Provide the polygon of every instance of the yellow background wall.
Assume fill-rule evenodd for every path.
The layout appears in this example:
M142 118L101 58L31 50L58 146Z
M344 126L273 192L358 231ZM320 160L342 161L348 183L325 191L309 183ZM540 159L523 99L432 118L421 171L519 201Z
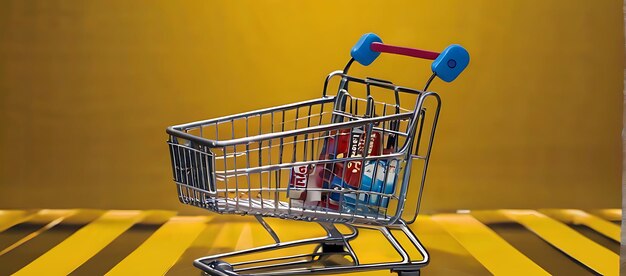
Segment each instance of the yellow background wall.
M318 97L325 74L344 66L350 49L363 32L374 32L392 44L439 50L452 43L461 43L473 57L467 71L451 85L437 80L431 88L443 96L443 107L422 207L427 210L467 208L618 207L620 202L623 42L622 2L614 0L448 1L19 1L0 1L0 208L175 208L192 212L178 203L170 171L165 126ZM371 68L353 70L357 73L388 79L409 86L420 87L428 76L429 62L394 56L381 56Z

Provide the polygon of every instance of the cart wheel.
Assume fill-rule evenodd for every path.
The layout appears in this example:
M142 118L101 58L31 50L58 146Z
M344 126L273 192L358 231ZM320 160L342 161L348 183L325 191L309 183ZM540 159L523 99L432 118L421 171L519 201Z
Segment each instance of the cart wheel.
M322 252L325 253L340 253L345 252L344 246L341 244L322 244Z
M420 274L420 270L415 270L417 271L399 271L397 272L399 276L419 276Z
M211 262L209 265L210 267L222 272L222 271L233 272L234 270L231 264L228 263L220 260L218 260Z

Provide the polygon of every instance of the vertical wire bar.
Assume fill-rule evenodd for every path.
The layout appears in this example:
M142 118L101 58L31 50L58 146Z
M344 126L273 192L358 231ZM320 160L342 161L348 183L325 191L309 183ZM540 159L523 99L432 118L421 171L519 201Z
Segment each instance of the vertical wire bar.
M382 132L381 139L381 144L385 147L380 150L386 149L388 143L385 143L385 139L389 134L387 133L387 129L389 126L390 122L386 120L382 122L382 126L381 127L383 131ZM387 115L387 104L384 104L383 107L382 115L383 117ZM384 152L380 152L383 154L384 154Z
M304 135L304 144L303 149L304 147L304 152L303 161L308 161L307 154L308 137L308 133L307 133L305 134ZM310 127L311 106L311 105L308 106L307 124L307 128ZM310 154L313 155L313 153Z
M215 139L218 140L219 140L218 121L214 123L215 131ZM218 189L217 182L216 184L215 182L216 186L215 185L216 192ZM225 158L224 159L226 158L225 153L222 154L224 155L221 155ZM215 168L215 173L217 172L217 168ZM217 149L216 150L217 152ZM217 154L216 155L217 157Z
M419 193L418 192L418 197L416 207L416 211L413 218L411 219L409 223L413 223L418 215L421 203L421 198L423 191L427 171L434 138L438 119L441 106L440 97L436 94L430 94L433 95L437 101L437 108L435 109L435 113L433 119L430 135L428 142L428 145L423 167ZM425 112L424 115L425 118Z
M337 203L339 213L345 213L344 206L344 192L347 187L343 187L344 179L346 175L346 171L351 161L349 161L355 157L350 156L351 150L350 148L347 151L346 155L341 158L344 160L339 162L343 163L342 173L341 176L338 176L341 182L339 184L341 185L338 190L339 194L339 199ZM354 128L350 128L348 137L349 141L348 146L349 147L351 146ZM334 140L336 141L335 146L335 150L337 147L337 142L340 138L338 137ZM337 132L337 135L340 135L340 132ZM331 181L332 183L332 178Z
M419 148L421 140L422 135L422 131L424 126L425 117L426 115L424 110L421 110L420 113L420 117L422 118L419 118L420 122L419 123L419 127L418 134L416 138L417 139L416 142L415 154L419 156Z
M325 103L323 101L321 104L320 113L318 125L322 125L323 118L324 112L324 107Z
M311 152L312 156L311 157L311 161L316 160L316 158L320 158L319 157L318 151L317 152L316 149L316 142L319 141L320 136L320 132L315 132L317 133L312 134L311 143ZM319 115L321 118L321 114L323 111L323 109L320 109L320 113ZM309 117L309 122L311 122L310 118ZM317 150L320 150L319 149L318 147Z
M187 150L186 146L181 148L184 150L183 151L183 158L184 170L185 184L190 185L188 170L187 157Z
M297 148L297 141L298 135L294 135L293 140L294 141L293 146L292 159L292 163L295 162L296 162ZM296 108L296 119L294 123L294 130L297 129L298 118L299 114L299 108ZM306 192L306 187L305 190Z
M233 152L234 152L233 156L235 185L235 206L237 212L239 209L239 186L238 179L237 158L237 145L234 145L233 148Z
M236 159L237 161L237 145L233 145L233 169L235 181L235 199L234 197L235 203L235 211L239 211L239 194L238 179L237 164ZM235 120L231 118L231 138L234 139L235 137L235 129L234 124L235 126Z
M344 175L336 176L334 169L337 163L342 161L335 161L331 163L324 164L324 168L322 177L324 182L327 181L328 183L328 187L332 190L334 190L332 186L333 178L336 177L341 180L343 180ZM335 130L333 142L334 142L333 148L334 152L328 152L329 149L327 147L327 151L325 154L327 158L337 159L338 155L338 143L341 138L342 129ZM330 195L328 193L326 203L326 208L329 208L328 204L330 200ZM327 175L329 175L329 179L327 180L323 178ZM329 133L329 137L333 135L331 130ZM338 205L338 208L341 209L341 205ZM348 156L343 156L340 158L345 158ZM340 187L339 186L340 190L344 187ZM327 169L329 171L327 174ZM348 139L350 139L350 135ZM344 168L345 171L345 165Z
M260 190L258 196L261 202L261 209L264 210L264 200L265 202L263 191L264 193L264 189L263 185L264 185L262 176L263 172L258 172L259 178L259 184ZM258 164L259 167L263 166L262 165L262 152L263 142L262 140L258 142L259 151Z
M201 162L200 160L199 153L195 148L192 148L190 152L193 156L192 163L193 169L192 167L192 172L194 175L196 179L196 183L195 187L198 188L202 189L202 180L200 177L200 170L201 164L198 164L199 160Z
M279 193L279 188L281 180L281 175L280 170L276 170L276 175L277 187L275 192L276 206L278 206L278 202L280 202ZM284 139L285 138L281 137L279 143L279 154L278 158L279 158L278 164L282 164L284 147ZM285 125L284 127L285 117L285 112L283 109L282 113L281 130L281 132L284 131ZM292 199L287 196L288 200L288 213L291 214L291 200Z
M339 212L341 213L345 212L343 209L345 198L345 189L348 187L343 187L344 179L346 175L345 173L347 168L352 161L345 160L343 161L344 165L341 178L339 176L341 187L339 187L340 195L338 204ZM350 115L356 115L356 111L359 108L354 108L356 104L358 107L358 102L355 97L349 96L350 100L349 102L350 104L349 110ZM354 128L350 128L349 133L348 139L349 139L348 147L350 146L353 135ZM351 151L350 147L347 151L343 158L355 158L352 156L350 156ZM339 138L335 139L335 152L337 149L337 142ZM351 121L356 120L353 118L347 118ZM337 163L333 163L333 166ZM340 135L340 133L337 134ZM334 174L334 169L333 172Z
M193 160L195 164L196 165L192 171L193 173L196 177L197 182L196 187L202 189L202 185L203 183L201 178L200 177L200 171L201 164L197 163L202 161L201 160L199 156L199 152L196 151L192 149L191 153L193 153ZM196 190L195 189L194 194L195 200L200 203L200 191Z
M203 165L199 167L199 173L202 185L204 190L207 191L208 189L208 178L209 180L208 172L205 172L205 169L208 169L208 162L206 162L202 163L202 160L207 160L206 156L205 156L204 152L207 152L208 150L206 147L201 145L200 148L201 153L200 164L205 164L207 168L203 169ZM203 128L205 127L201 125L199 128L199 136L203 138L204 137L203 132Z
M230 208L228 204L229 198L229 194L230 194L229 189L228 178L229 178L227 175L228 168L227 159L228 153L227 148L225 145L222 149L224 158L223 157L224 163L224 169L223 180L225 187L225 200L226 198L225 205L226 203L225 208L228 210L230 210Z
M188 200L190 200L195 203L193 200L192 192L193 190L188 187L194 185L192 170L191 167L190 169L191 164L189 156L191 152L186 145L183 152L184 157L185 167L186 184L189 185L186 187Z
M201 182L202 189L206 191L208 191L208 177L207 173L208 165L206 154L203 153L207 151L207 150L205 146L200 146L200 149L198 153L199 162L201 166L199 166L198 170L198 174L200 178Z
M360 168L361 166L358 182L359 187L356 187L355 196L355 202L354 211L352 215L354 220L359 204L359 197L361 194L360 190L362 186L363 179L365 172L364 168L365 168L366 163L365 159L369 154L370 145L371 141L371 137L374 125L373 123L368 123L370 124L364 125L365 134L365 143L364 143L361 155ZM367 100L367 104L365 113L365 117L369 117L372 111L373 99L369 93L369 82L366 86L368 93ZM375 168L375 172L378 164L375 164ZM370 187L370 191L371 189L374 183L374 181ZM359 145L360 143L361 137L359 140Z
M394 92L396 104L395 105L395 114L399 114L400 112L400 108L401 104L400 103L400 99L398 87L394 87ZM400 120L395 120L392 125L390 121L390 129L391 127L393 131L399 131L399 128ZM397 150L398 146L399 135L395 134L394 135L394 151Z
M268 165L272 165L272 143L273 139L269 139L268 142ZM275 193L276 197L274 199L274 211L276 214L279 200L278 199L278 181L275 185ZM270 133L274 133L274 116L275 112L273 110L270 114ZM272 186L272 172L268 170L268 187L271 192Z
M264 210L264 202L263 185L263 181L262 172L259 172L259 179L260 191L261 209ZM263 140L260 140L258 144L258 156L259 154L258 163L258 167L262 167L262 157L263 151L262 153L263 144ZM258 134L259 136L262 132L262 118L263 114L259 114L259 128Z
M176 156L178 160L177 161L177 182L182 183L183 181L182 173L182 169L181 154L180 155L181 148L179 143L177 141L176 148ZM178 184L177 185L179 192L179 196L186 204L186 199L184 196L183 188L182 185Z
M375 191L374 188L377 181L379 162L380 159L373 159L375 160L371 160L374 162L373 166L374 166L371 178L372 180L369 191L372 192L383 192L384 190L385 189L381 189L381 191ZM366 200L364 204L366 205L367 211L371 210L371 205L373 201L375 205L376 205L380 206L380 202L381 196L379 195L374 195L370 193L369 196L365 196ZM362 171L363 175L365 174L365 170L366 164L362 164ZM373 196L377 196L375 200L371 200ZM360 181L363 182L363 180ZM385 181L384 179L383 182Z
M293 138L292 157L292 163L296 162L297 156L297 136L296 134ZM299 114L299 108L296 108L296 111L294 123L294 129L297 129L298 118ZM293 208L292 207L292 201L290 198L289 203L289 209ZM305 192L307 192L308 187L305 186ZM303 209L305 208L305 204L303 204ZM305 197L304 203L306 203L306 199ZM284 120L283 123L285 122Z
M177 163L176 159L175 159L177 154L176 153L177 149L174 145L171 137L169 141L170 153L170 157L172 164L172 168L173 178L175 182L178 182L177 175L176 163Z
M369 82L367 85L368 89L367 104L366 117L370 118L376 116L375 107L375 101L369 92ZM377 124L373 122L370 123L369 134L368 138L370 139L369 144L367 141L364 147L364 151L363 158L369 157L371 153L369 149L374 147L374 145L369 145L375 142L370 140L373 134L375 138L374 128ZM370 186L369 192L373 191L377 178L379 159L373 159L374 167L373 174L371 178L372 182ZM370 193L369 195L365 195L366 200L363 204L365 205L365 211L369 213L370 207L371 198L372 194ZM365 168L367 164L365 161L361 164L361 171L362 175L361 180L361 187L363 182L363 177L365 173ZM382 154L382 148L381 141L382 137L379 137L378 141L379 145L378 146Z
M389 158L388 161L389 161L386 174L385 177L385 187L383 188L386 188L386 181L388 177L388 173L391 167L390 163L396 161L396 175L399 175L399 172L397 171L400 167L400 162L395 159ZM384 213L383 218L381 219L386 220L388 217L389 205L391 202L391 195L388 199L387 206L383 207ZM391 194L395 196L397 188L396 184L398 183L398 179L394 176L394 181L393 186L394 184L394 190ZM381 204L383 198L381 196Z
M390 127L391 122L386 120L382 122L382 133L380 139L381 146L385 145L381 150L381 154L385 156L384 150L387 149L387 143L385 143L385 138L390 139L389 134L385 132L387 132L387 128ZM376 211L376 220L380 219L380 210L383 199L382 195L378 195L375 200L376 204L375 203ZM387 185L387 175L389 168L387 167L384 178L383 179L383 183L381 191L383 194L386 189ZM383 105L383 112L382 110L383 117L387 115L387 106L388 106L385 102ZM386 158L387 165L389 166L390 158ZM374 175L377 179L377 173L375 170ZM370 195L370 199L371 197L374 195Z
M170 143L169 145L171 150L171 154L173 177L177 187L179 199L181 196L180 184L177 184L181 181L178 178L178 171L177 167L180 167L176 158L178 149L179 148L173 145L174 141L171 137L170 139Z
M365 141L361 158L361 166L360 177L358 178L359 182L359 188L361 186L364 174L365 158L367 157L371 140L372 131L373 127L373 123L370 123L366 125L365 137ZM355 193L355 204L354 211L352 215L354 220L358 207L358 203L359 205L358 199Z
M309 161L313 162L315 161L317 157L315 157L317 152L315 150L315 144L316 138L319 133L320 132L310 133L310 143L308 143L308 136L305 140L305 156L304 161ZM311 121L313 105L312 103L310 106L309 104L307 123L307 128L311 126ZM315 173L315 169L314 168L315 164L312 165L314 166L306 166L312 168L312 172L308 173L305 178L308 187L309 178L311 174L309 173ZM310 144L310 156L310 160L308 160L307 155L307 151L309 151L307 147L307 143ZM323 191L318 191L320 194L320 200L322 200L322 197ZM319 206L321 202L318 202L318 206ZM316 210L317 213L320 210ZM315 208L318 209L320 208Z
M212 175L215 171L213 160L212 158L208 158L212 155L209 155L208 152L212 152L208 147L204 147L205 151L207 152L207 154L204 154L204 158L206 166L204 170L204 175L207 177L205 178L206 184L206 189L209 191L213 190L214 191L215 191L215 187L212 188L211 185L212 179L213 181Z
M190 158L187 157L192 153L189 149L190 146L191 148L191 141L187 141L188 145L185 145L183 152L185 165L186 174L185 172L186 178L186 184L189 185L193 186L193 180L191 170ZM188 130L184 130L185 133L188 133Z
M248 195L249 207L251 210L252 206L252 195L251 190L250 173L246 173L247 182L248 190ZM246 169L250 169L250 154L249 147L250 143L246 143ZM249 116L246 116L245 119L246 126L245 127L245 133L246 137L249 137Z
M326 132L318 132L319 139L317 144L319 153L319 160L322 160L323 156L326 152L327 147L326 140L327 142L332 132L328 131ZM323 192L321 197L322 199L321 206L326 205L325 208L328 209L328 204L330 193L325 193ZM320 115L318 125L322 125L325 111L324 108L324 103L322 103L320 109ZM331 110L331 120L333 115L333 110ZM334 102L338 101L336 97ZM319 162L316 166L320 166ZM322 183L324 183L324 179L322 179ZM326 188L330 189L330 185ZM328 210L325 211L328 212Z
M395 161L390 158L388 158L384 161L386 161L385 168L385 172L383 177L381 191L382 195L378 197L377 206L378 204L377 211L377 219L379 219L380 209L381 205L384 208L388 208L389 204L389 198L385 196L387 195L386 191L388 183L387 180L388 180L390 171L392 167L392 163ZM393 183L390 185L394 186L396 181L395 177L393 175L394 179ZM386 198L387 200L387 204L384 204L385 200Z

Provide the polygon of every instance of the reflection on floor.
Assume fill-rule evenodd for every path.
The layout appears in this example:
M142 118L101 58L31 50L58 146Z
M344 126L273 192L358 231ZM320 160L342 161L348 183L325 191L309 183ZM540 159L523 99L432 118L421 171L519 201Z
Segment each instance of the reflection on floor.
M200 275L199 271L191 265L193 260L206 255L243 249L272 243L272 239L254 219L249 217L209 215L205 216L180 216L171 211L151 210L0 210L0 275L61 275L65 274L80 275L120 274L125 275ZM618 275L621 209L588 210L558 209L539 210L483 210L421 215L411 227L430 252L432 261L421 273L428 275L498 275L521 274L586 275L596 273L606 275ZM352 244L362 263L398 260L399 256L391 246L381 243L378 231L361 231ZM267 219L282 240L292 240L323 235L323 230L312 223ZM351 275L383 275L389 272L375 271Z

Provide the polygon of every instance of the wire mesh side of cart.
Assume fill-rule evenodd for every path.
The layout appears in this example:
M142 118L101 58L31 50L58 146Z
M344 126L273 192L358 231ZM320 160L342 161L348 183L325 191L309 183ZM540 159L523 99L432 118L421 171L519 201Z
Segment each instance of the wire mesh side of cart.
M349 76L338 71L330 74L325 81L323 98L176 126L168 128L173 176L181 202L220 213L260 215L300 220L380 224L389 225L401 217L410 223L417 215L440 104L439 96L432 92L425 92L397 86L389 82L370 78L362 79ZM295 168L312 167L323 167L330 176L344 173L353 164L373 164L374 177L381 176L385 180L393 177L393 189L383 192L379 190L347 189L326 186L317 188L292 186ZM341 135L353 136L356 130L363 131L364 142L361 153L353 156L332 155L323 159L320 155L334 140L336 149ZM387 149L376 156L365 151L372 147L374 131L380 135L377 141ZM296 200L291 196L295 193L318 193L322 199L318 201ZM433 108L427 109L435 115L425 120L427 110L424 103L430 98L434 99ZM419 182L409 188L409 179L412 171L417 173ZM336 167L343 168L343 172L331 171ZM327 91L339 91L334 95L328 95Z

